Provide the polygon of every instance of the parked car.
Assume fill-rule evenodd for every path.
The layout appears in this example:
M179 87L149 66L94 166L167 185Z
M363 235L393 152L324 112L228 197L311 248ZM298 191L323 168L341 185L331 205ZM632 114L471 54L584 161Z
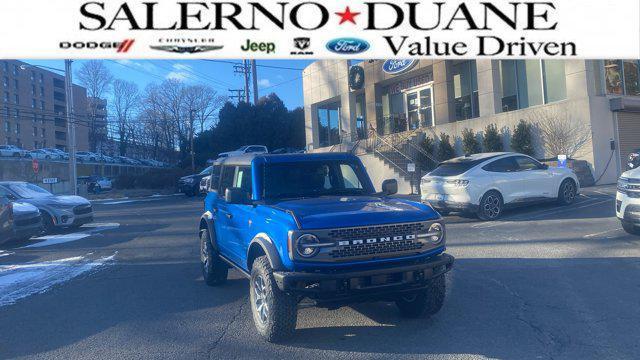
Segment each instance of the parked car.
M57 160L68 160L69 158L69 154L59 149L51 148L45 148L41 150L44 150L52 154L52 159Z
M101 176L95 175L90 176L78 177L79 183L83 183L87 185L88 192L93 193L99 193L103 191L108 191L112 189L112 183L111 179Z
M100 155L96 154L92 152L84 151L80 151L75 153L76 155L76 159L80 162L97 162L99 158L100 160Z
M10 195L12 200L30 204L36 207L40 210L42 216L43 226L46 233L50 233L57 229L71 227L78 227L82 225L93 221L93 212L91 204L87 199L79 196L57 196L38 186L30 183L17 181L4 181L0 183L0 189L2 189Z
M110 156L103 154L98 154L99 156L98 160L101 162L108 163L114 163L116 162L114 158Z
M38 149L36 150L32 150L28 152L26 157L28 157L34 159L50 160L58 157L57 156L57 155L51 153L43 149Z
M640 149L636 149L629 154L628 159L628 169L634 169L640 167Z
M441 163L432 171L421 179L421 200L431 205L443 214L453 211L460 211L474 213L482 220L495 220L501 216L505 208L552 200L565 205L574 201L580 189L577 177L571 169L550 167L524 154L504 152L500 153L483 153L455 158Z
M220 158L232 156L236 156L245 154L254 153L252 154L268 153L268 150L266 146L258 145L246 145L248 146L243 146L240 148L234 151L225 152L218 154L218 158Z
M0 145L0 156L7 157L24 157L27 153L27 151L18 147L14 145Z
M0 187L0 244L6 242L16 240L26 240L41 233L42 229L42 220L40 212L36 207L27 203L20 202L16 202L14 196L4 189Z
M178 181L178 189L180 193L183 193L189 197L197 195L200 191L200 182L202 178L206 176L211 174L212 166L209 166L200 172L200 173L182 177Z
M280 148L272 151L271 154L278 154L297 153L304 153L305 151L304 149L300 149L289 147L283 147L285 148Z
M230 265L249 279L249 300L255 326L259 334L269 342L289 337L295 331L298 302L308 297L318 306L332 309L357 301L395 301L402 315L410 317L430 316L438 312L444 303L446 282L444 276L452 267L454 258L445 253L445 227L439 214L426 204L389 197L397 191L397 180L385 180L382 185L382 192L376 192L359 157L344 153L239 156L222 159L218 181L212 181L200 222L201 265L206 284L213 286L225 283Z
M630 234L640 235L640 167L637 167L622 174L618 181L616 200L616 216L621 222L623 229Z

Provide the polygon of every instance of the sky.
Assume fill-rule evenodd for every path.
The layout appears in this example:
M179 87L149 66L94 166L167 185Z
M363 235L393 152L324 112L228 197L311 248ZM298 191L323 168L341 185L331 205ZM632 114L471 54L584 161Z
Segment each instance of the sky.
M230 95L229 89L239 89L244 87L244 77L240 74L234 74L234 63L241 63L243 60L103 60L115 78L135 82L139 87L141 91L150 83L159 83L168 78L180 79L189 84L202 84L211 86L221 95ZM280 97L288 108L292 109L303 105L302 82L301 76L303 68L310 64L314 60L257 60L258 83L259 95L262 96L274 92ZM21 60L30 64L46 66L59 69L64 69L64 60ZM73 62L74 76L84 60L77 60ZM272 68L268 66L275 66L280 68Z

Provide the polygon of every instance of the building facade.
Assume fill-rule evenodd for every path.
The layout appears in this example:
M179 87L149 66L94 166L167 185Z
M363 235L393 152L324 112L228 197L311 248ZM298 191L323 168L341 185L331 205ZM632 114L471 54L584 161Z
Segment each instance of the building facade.
M65 81L63 76L50 71L15 60L0 60L0 143L15 145L28 150L43 148L56 148L67 151L68 131L67 131ZM87 119L87 102L86 89L75 84L73 88L74 104L74 117L76 124L76 140L77 150L88 150L88 139L89 129Z
M505 150L509 150L512 131L521 119L533 124L536 158L550 158L551 154L542 137L543 122L569 124L578 145L573 158L588 161L594 178L601 183L613 183L624 169L629 152L640 147L640 62L636 60L431 60L397 61L371 60L352 65L348 60L318 60L303 70L303 85L307 148L316 151L329 151L339 148L338 144L354 144L373 135L383 138L387 135L421 133L437 140L441 133L449 135L458 155L462 155L462 130L472 131L480 140L487 126L494 123L499 129Z

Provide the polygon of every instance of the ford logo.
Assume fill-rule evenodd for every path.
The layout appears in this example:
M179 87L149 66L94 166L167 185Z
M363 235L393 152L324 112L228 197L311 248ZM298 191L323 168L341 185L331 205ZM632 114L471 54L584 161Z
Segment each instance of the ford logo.
M326 47L329 51L340 54L356 54L361 53L369 49L370 46L368 42L364 40L356 38L338 38L329 41L326 45Z
M383 64L382 68L385 73L392 74L398 74L409 70L417 64L417 60L395 60L386 60Z

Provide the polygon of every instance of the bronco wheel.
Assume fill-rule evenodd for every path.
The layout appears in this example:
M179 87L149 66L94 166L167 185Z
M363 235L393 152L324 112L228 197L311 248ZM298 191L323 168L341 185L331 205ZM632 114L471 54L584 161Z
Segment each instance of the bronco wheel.
M214 286L222 284L226 282L228 275L228 266L218 255L211 244L208 230L204 229L201 233L200 239L201 251L201 260L203 276L207 285Z
M295 330L297 319L297 299L284 293L278 288L272 273L272 269L266 256L261 256L254 261L251 272L250 285L250 300L253 317L255 325L260 335L266 340L270 342L279 341L293 334Z
M640 227L638 227L631 223L624 221L622 221L622 226L625 231L630 234L635 235L640 235Z
M493 190L488 192L482 197L478 211L478 217L482 220L489 221L497 219L501 215L503 208L503 201L502 197L499 192Z
M575 182L571 179L565 179L561 184L559 189L558 198L558 203L562 205L568 205L574 202L577 192L577 188Z
M401 315L405 317L414 318L429 316L436 314L442 307L444 302L446 289L445 280L445 276L442 275L430 280L426 288L413 293L402 296L396 300L396 304L399 309Z

